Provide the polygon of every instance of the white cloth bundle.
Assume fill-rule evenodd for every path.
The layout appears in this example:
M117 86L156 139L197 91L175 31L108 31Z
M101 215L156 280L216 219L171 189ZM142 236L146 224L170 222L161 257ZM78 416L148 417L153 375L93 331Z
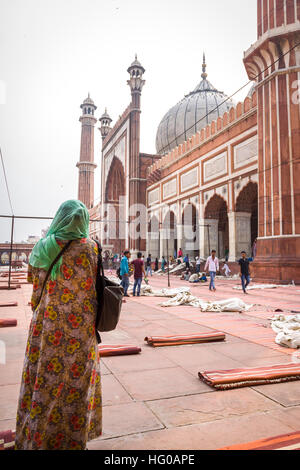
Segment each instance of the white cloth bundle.
M188 292L184 293L179 293L176 297L172 298L168 301L161 304L161 306L167 307L183 305L189 305L195 307L200 308L201 311L206 312L210 311L213 312L239 312L248 311L252 306L244 303L241 299L235 298L228 299L220 301L204 301L197 297L193 296Z
M300 347L300 315L289 315L279 314L274 316L271 320L271 327L277 334L275 341L277 344L289 347L290 348L296 349Z

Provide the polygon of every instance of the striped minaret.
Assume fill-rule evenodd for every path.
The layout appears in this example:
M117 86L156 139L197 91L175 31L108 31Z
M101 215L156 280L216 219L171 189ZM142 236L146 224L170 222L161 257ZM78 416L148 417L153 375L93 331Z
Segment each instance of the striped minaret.
M257 257L253 266L254 277L259 280L287 282L295 281L300 284L300 111L300 0L258 0L258 39L245 54L244 61L249 78L257 81L259 158L258 169L259 179L258 230Z
M94 171L97 166L94 162L94 127L97 120L94 116L94 113L97 108L88 94L88 96L81 105L82 115L79 120L82 125L81 137L80 160L77 164L79 171L78 194L78 199L84 203L89 210L93 206L94 196Z

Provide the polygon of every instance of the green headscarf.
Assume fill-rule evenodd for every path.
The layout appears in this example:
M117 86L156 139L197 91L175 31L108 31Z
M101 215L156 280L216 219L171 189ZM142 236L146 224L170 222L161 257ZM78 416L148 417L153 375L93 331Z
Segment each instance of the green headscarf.
M31 266L48 270L53 261L62 249L55 240L73 240L85 238L89 237L89 214L85 205L80 200L68 200L60 206L53 220L45 238L42 238L34 247L30 256L29 263ZM60 258L51 271L51 279L55 280L62 264L62 258Z

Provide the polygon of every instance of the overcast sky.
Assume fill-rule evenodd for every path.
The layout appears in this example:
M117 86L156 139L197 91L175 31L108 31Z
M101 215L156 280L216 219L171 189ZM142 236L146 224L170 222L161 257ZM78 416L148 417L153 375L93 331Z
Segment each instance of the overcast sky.
M0 144L5 162L14 213L18 215L53 216L62 201L77 197L78 171L76 164L79 159L81 125L78 120L81 113L80 105L89 92L97 105L96 118L100 117L106 106L114 122L130 102L127 68L134 59L135 52L146 71L144 77L146 82L142 95L141 136L141 152L155 153L155 138L158 125L164 114L186 94L194 89L201 79L202 53L206 53L208 79L215 87L229 96L248 81L242 60L243 54L256 40L256 0L74 0L0 0ZM41 228L47 227L47 222L16 221L15 241L27 239L28 235L40 235ZM5 187L2 169L0 166L0 214L11 214ZM4 219L0 219L0 241L10 240L10 226ZM101 146L100 132L95 128L95 162L100 164ZM96 171L95 200L100 196L99 167ZM249 85L234 100L243 99L249 90Z

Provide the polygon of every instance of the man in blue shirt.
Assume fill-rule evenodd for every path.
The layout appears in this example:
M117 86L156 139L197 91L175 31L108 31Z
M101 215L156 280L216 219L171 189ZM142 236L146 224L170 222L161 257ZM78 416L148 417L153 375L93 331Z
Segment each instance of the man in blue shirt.
M151 264L152 262L151 258L151 254L149 254L146 261L146 274L148 277L149 272L152 277L152 268Z
M130 257L130 252L126 250L120 264L120 276L122 277L121 286L123 287L124 291L124 295L125 297L129 297L128 293L127 293L129 285L129 266L128 261Z

